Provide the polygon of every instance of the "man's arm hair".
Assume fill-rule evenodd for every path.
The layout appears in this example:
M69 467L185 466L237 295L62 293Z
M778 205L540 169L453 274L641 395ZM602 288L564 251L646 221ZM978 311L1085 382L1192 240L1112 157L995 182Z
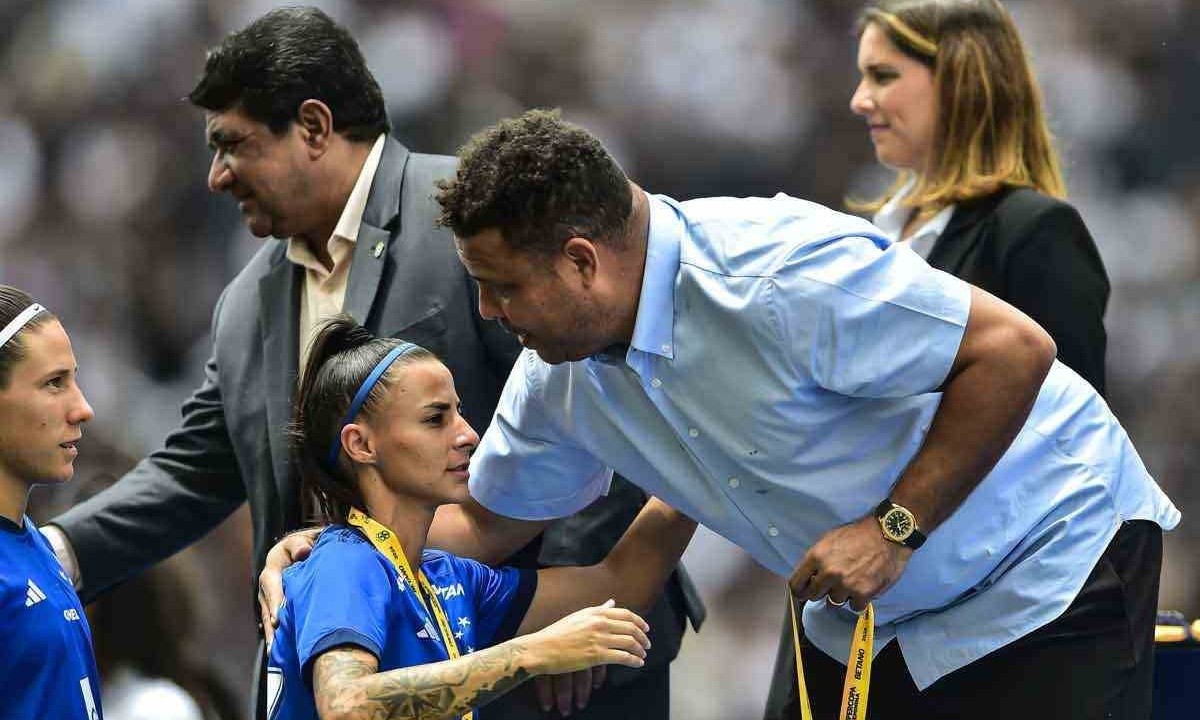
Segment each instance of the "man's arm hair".
M435 720L458 717L471 709L489 703L534 675L527 666L526 647L516 639L451 660L379 672L377 658L365 650L352 646L339 646L321 654L314 663L313 676L314 694L319 717L323 720Z

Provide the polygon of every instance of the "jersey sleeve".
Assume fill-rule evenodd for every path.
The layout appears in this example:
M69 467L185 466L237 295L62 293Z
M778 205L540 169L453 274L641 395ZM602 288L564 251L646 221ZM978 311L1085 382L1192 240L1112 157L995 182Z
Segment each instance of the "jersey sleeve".
M285 579L285 596L294 609L296 649L303 677L311 678L311 664L321 653L340 645L354 645L380 657L387 638L387 610L396 583L383 558L366 543L350 542L332 542L321 547L306 563L314 563L305 575L304 582L291 586Z
M509 517L527 520L545 520L569 516L588 506L607 491L612 479L612 470L591 453L572 442L553 419L555 396L566 389L558 386L560 378L531 351L526 350L520 357L506 383L494 417L471 460L470 493L476 500L493 512ZM551 391L547 383L555 383Z
M795 364L821 387L843 395L865 397L903 397L934 391L946 380L964 335L970 308L970 285L929 265L910 249L896 244L886 245L867 237L842 237L812 248L804 248L793 254L774 278L771 305Z
M510 567L495 569L476 561L463 558L454 558L459 565L459 575L469 580L476 619L476 641L479 647L487 647L513 638L529 607L537 587L537 574L535 570Z

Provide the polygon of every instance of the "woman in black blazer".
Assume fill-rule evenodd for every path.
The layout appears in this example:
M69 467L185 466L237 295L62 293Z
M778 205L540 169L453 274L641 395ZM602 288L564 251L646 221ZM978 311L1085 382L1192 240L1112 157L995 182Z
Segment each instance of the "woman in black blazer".
M1093 240L1076 210L1064 201L1065 188L1042 109L1040 92L1011 19L996 0L879 0L861 15L858 66L863 76L851 99L850 108L867 122L879 162L900 172L893 186L874 202L848 202L852 210L874 212L876 224L894 239L909 243L933 265L983 288L1028 314L1051 334L1058 347L1059 359L1104 393L1105 333L1102 320L1109 293L1108 279Z
M908 244L932 265L980 287L1020 309L1044 327L1057 343L1058 357L1103 393L1106 334L1102 323L1110 287L1099 253L1078 212L1064 200L1065 188L1042 109L1040 94L1012 19L996 0L875 0L860 14L858 64L862 77L849 106L866 121L879 162L899 172L894 184L874 201L848 201L851 211L874 213L874 223L893 240ZM786 619L766 714L768 720L797 717L796 677L791 623ZM915 717L912 689L883 687L870 709L882 717ZM807 687L841 687L842 665L805 651ZM813 696L815 717L832 712Z

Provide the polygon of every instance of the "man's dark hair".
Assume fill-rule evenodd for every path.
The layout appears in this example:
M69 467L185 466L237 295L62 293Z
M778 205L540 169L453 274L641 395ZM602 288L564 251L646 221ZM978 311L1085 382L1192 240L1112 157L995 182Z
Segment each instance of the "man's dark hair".
M507 243L517 249L554 253L568 237L578 236L619 248L624 240L632 208L632 194L628 178L597 138L578 126L563 121L558 110L530 110L518 117L507 119L474 135L459 152L460 161L455 179L439 183L438 201L442 207L439 223L450 228L461 239L491 228L498 229Z
M275 135L282 134L297 117L299 107L307 98L323 101L333 113L333 129L352 141L368 142L391 130L382 93L351 34L320 10L310 7L288 7L270 11L243 29L230 34L216 47L208 52L202 78L188 96L189 102L208 111L223 112L238 106L249 117L268 126Z

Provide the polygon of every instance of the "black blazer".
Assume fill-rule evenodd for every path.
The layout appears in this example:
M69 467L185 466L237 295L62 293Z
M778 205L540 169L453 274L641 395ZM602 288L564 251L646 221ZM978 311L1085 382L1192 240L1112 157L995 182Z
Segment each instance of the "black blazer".
M985 290L1021 310L1047 330L1057 345L1059 359L1104 394L1106 334L1102 320L1110 292L1109 282L1097 248L1078 212L1070 205L1027 188L1010 189L956 206L951 220L931 250L927 262Z

